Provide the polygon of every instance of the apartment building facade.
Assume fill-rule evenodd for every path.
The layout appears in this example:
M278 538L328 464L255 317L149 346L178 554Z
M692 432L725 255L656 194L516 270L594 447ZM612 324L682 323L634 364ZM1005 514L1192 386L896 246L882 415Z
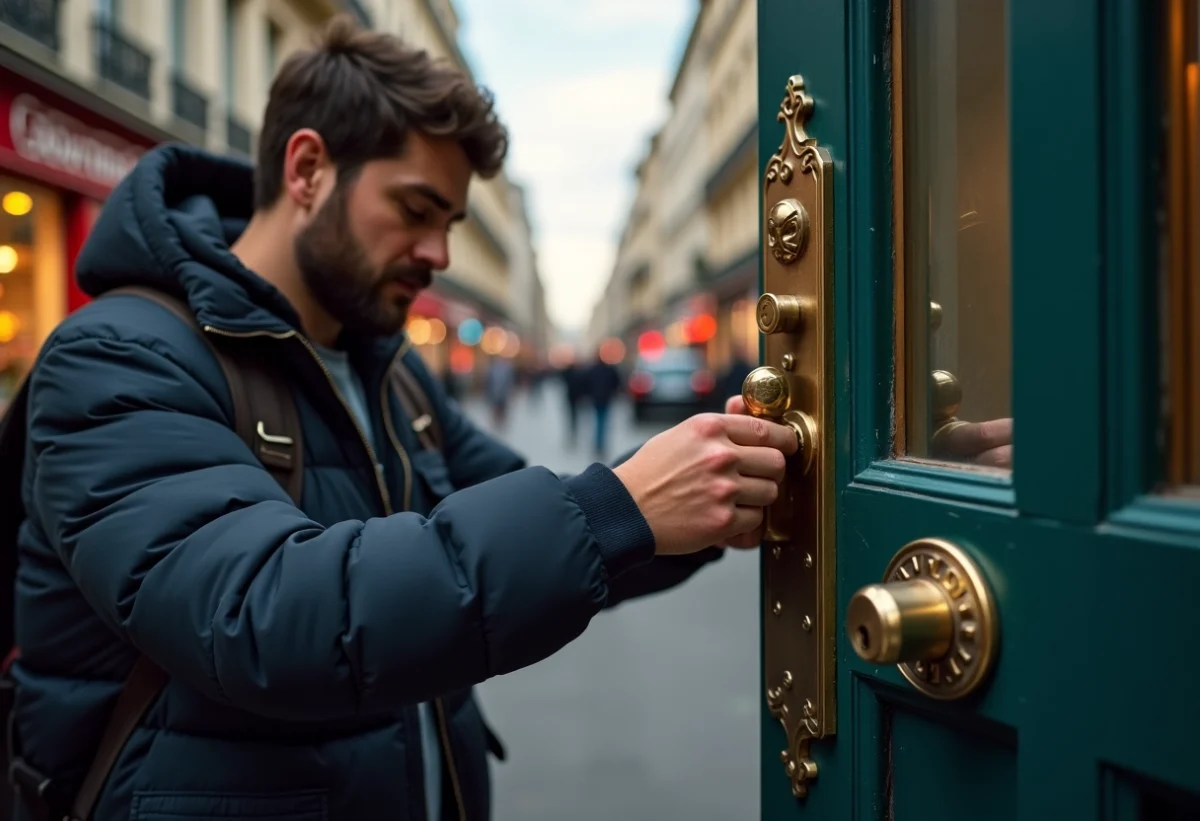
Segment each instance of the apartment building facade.
M271 81L278 66L294 51L307 45L319 27L335 13L349 13L368 26L393 31L471 71L457 43L458 19L449 0L24 0L0 5L0 408L31 364L45 336L68 313L88 300L74 285L74 261L108 193L148 148L164 142L182 142L252 160ZM491 356L536 357L545 345L537 341L531 317L545 311L530 304L543 299L534 262L531 233L510 179L503 175L472 186L468 220L452 234L452 266L414 308L415 342L436 371L455 367L465 375L481 371Z
M591 343L615 335L631 349L658 344L702 346L712 369L726 368L736 353L753 360L756 356L757 334L754 323L754 301L757 295L758 239L756 4L751 0L700 0L669 95L669 116L659 132L651 139L649 153L662 171L654 181L639 172L635 203L627 217L627 231L653 229L653 240L639 246L638 264L632 264L624 241L589 328ZM645 294L641 311L631 312L627 306L633 293Z

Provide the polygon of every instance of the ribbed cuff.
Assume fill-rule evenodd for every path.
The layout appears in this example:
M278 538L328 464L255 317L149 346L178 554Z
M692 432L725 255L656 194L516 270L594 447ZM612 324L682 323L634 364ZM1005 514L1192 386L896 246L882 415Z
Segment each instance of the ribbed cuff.
M634 566L650 561L654 557L655 541L652 531L631 495L617 476L607 467L598 463L591 466L581 474L566 481L567 487L587 518L590 529L596 541L609 578L615 577Z

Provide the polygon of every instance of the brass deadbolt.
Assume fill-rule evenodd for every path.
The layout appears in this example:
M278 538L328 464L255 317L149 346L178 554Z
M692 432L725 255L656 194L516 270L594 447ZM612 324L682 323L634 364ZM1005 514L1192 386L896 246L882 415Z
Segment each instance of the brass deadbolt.
M848 606L846 627L851 644L859 657L873 664L898 664L901 674L922 693L938 699L958 699L977 689L987 678L999 644L999 627L994 601L983 574L968 554L956 545L940 539L920 539L905 546L895 556L886 571L884 583L865 586L853 596Z
M787 333L799 330L804 318L805 300L797 296L765 293L758 300L756 310L757 323L760 331L764 334Z

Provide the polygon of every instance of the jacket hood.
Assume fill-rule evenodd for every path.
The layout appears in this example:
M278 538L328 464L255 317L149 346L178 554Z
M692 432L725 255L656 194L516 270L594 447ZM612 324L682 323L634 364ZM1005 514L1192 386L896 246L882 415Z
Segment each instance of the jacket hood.
M200 323L238 332L256 330L282 331L300 327L297 314L279 290L241 264L230 250L253 214L253 170L250 164L183 145L166 144L147 152L110 195L78 258L75 275L82 290L93 298L119 286L138 284L166 290L187 298Z

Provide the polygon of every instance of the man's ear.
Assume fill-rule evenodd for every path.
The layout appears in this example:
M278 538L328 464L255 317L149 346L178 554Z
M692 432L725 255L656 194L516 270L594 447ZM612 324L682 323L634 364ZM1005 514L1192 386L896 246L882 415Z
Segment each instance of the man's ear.
M306 128L296 131L289 139L285 147L283 174L283 190L292 202L304 210L311 210L318 200L323 185L327 184L326 178L332 175L333 169L323 140L315 130Z

